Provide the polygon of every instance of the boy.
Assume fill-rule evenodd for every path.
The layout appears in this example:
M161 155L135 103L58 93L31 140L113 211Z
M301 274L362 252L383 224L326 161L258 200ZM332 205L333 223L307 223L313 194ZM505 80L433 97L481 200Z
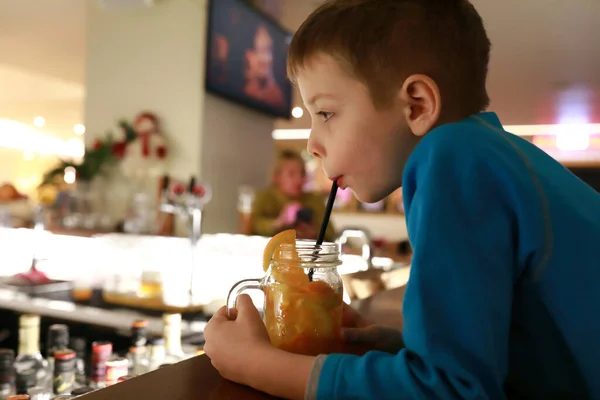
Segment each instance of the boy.
M402 336L366 326L355 318L353 334L367 333L400 344L360 356L336 354L314 358L285 353L271 347L258 313L246 296L240 298L236 321L228 321L222 308L206 326L206 353L224 377L286 398L351 399L577 399L600 398L600 260L597 242L600 237L600 196L534 145L504 131L495 113L482 113L489 103L485 87L490 45L480 17L467 0L331 0L314 12L297 32L289 50L289 70L313 118L309 150L322 159L325 171L343 187L350 187L361 201L374 202L402 186L409 235L414 251L411 274L404 301L404 329Z

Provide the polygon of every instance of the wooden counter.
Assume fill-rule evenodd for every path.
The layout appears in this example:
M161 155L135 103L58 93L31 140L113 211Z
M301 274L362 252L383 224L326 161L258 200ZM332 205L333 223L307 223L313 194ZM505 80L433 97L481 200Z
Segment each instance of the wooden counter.
M201 355L177 364L157 370L141 376L89 394L78 398L86 400L122 400L133 399L156 400L227 400L240 399L249 400L274 399L274 397L223 379L213 367L208 356Z
M365 299L352 301L351 305L361 314L368 318L371 321L379 325L383 325L393 327L402 330L403 326L403 322L402 307L406 285L395 289L381 291L370 297Z
M274 397L265 394L223 379L213 367L208 357L203 355L141 376L96 392L91 393L80 398L87 400L125 400L130 399L159 400L233 400L242 399L247 400L274 399ZM370 298L354 302L351 304L367 317L379 324L391 326L401 329L403 320L401 310L405 287L381 292Z

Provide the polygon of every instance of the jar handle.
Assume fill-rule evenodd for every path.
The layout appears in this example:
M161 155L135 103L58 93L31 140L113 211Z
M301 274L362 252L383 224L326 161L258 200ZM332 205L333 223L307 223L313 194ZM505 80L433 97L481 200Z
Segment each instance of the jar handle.
M237 301L238 297L242 292L246 290L253 289L263 290L262 279L246 279L238 282L232 287L228 295L227 300L227 317L231 320L231 310L237 308Z

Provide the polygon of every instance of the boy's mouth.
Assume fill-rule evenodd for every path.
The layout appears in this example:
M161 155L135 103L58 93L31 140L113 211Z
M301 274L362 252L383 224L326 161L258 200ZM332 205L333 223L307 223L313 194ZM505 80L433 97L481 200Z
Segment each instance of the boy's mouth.
M340 176L329 178L329 179L333 181L337 181L338 187L342 188L343 190L343 175L340 175Z

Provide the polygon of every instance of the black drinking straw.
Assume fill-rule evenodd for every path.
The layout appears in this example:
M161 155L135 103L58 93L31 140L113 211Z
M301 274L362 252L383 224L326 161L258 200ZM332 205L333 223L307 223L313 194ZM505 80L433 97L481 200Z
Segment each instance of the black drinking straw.
M338 188L337 181L333 181L326 206L325 212L320 228L316 243L315 255L317 255L319 250L318 247L323 244L324 238L329 221L336 196L337 190ZM308 275L309 282L312 282L314 273L314 268L310 268Z

